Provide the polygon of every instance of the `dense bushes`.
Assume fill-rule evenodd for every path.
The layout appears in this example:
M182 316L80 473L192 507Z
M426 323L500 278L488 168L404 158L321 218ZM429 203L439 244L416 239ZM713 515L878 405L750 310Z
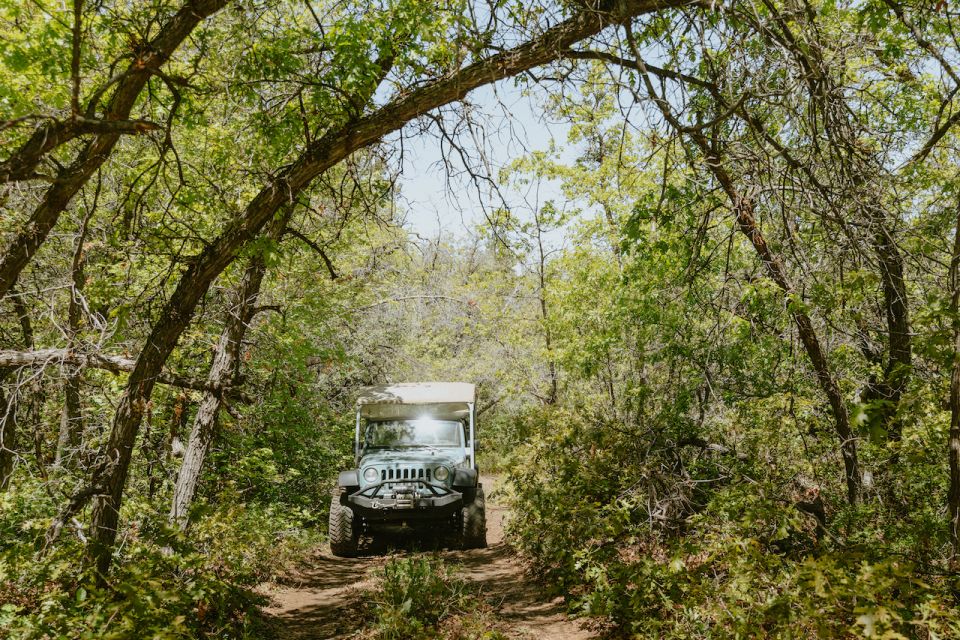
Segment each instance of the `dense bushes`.
M311 542L308 535L290 536L301 525L295 514L234 502L223 502L207 511L186 536L166 527L166 513L134 500L126 505L132 520L117 551L120 562L104 586L97 586L90 571L84 568L82 542L70 533L45 556L42 551L43 534L53 512L51 500L39 482L20 478L14 490L0 496L0 636L13 639L48 638L225 638L260 637L252 611L265 600L252 589L269 576L286 555Z
M712 450L671 445L654 448L639 435L612 429L575 411L552 409L540 413L541 432L525 448L511 477L514 508L513 543L533 560L548 583L558 585L574 611L600 618L615 629L642 637L687 638L789 637L806 638L857 636L941 638L960 637L960 614L956 611L960 576L943 571L942 554L946 542L941 522L928 516L944 501L943 488L922 479L915 470L936 462L936 452L907 447L916 473L904 474L903 491L909 491L909 510L899 514L877 492L863 505L853 509L796 481L810 470L802 458L780 458L791 438L778 431L776 440L762 431L765 422L752 412L749 423L732 422ZM930 443L920 425L915 425L909 436ZM734 451L735 446L750 448L750 456Z

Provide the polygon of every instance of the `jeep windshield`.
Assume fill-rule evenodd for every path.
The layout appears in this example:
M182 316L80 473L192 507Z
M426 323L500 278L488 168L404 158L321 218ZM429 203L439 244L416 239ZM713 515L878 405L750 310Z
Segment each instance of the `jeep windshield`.
M463 447L463 427L459 421L428 419L411 420L380 421L368 423L366 431L365 448L440 447Z

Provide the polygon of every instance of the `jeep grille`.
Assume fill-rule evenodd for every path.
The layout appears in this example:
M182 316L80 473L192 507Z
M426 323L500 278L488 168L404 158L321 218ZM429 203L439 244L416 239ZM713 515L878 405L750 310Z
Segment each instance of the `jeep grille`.
M381 471L381 481L400 479L424 479L429 482L431 479L431 470L428 468L408 468L386 469Z

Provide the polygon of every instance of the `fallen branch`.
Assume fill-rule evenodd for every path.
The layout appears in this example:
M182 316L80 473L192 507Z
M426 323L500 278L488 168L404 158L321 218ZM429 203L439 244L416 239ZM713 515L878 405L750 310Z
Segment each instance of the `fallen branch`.
M115 374L132 372L136 363L135 359L127 358L120 356L75 352L65 349L49 348L22 351L12 350L0 350L0 367L42 366L42 367L67 364L82 368L91 368L105 370ZM162 371L157 378L157 382L173 386L201 391L221 391L243 402L250 402L250 397L239 391L226 386L217 387L203 380Z

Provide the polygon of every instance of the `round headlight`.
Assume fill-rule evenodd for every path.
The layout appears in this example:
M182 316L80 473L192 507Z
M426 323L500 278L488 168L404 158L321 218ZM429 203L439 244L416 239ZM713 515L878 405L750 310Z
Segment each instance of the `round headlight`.
M441 481L445 481L449 477L450 473L447 468L442 466L438 466L434 472L434 479Z
M371 483L376 481L379 479L380 475L376 469L371 467L364 470L363 475L364 480Z

